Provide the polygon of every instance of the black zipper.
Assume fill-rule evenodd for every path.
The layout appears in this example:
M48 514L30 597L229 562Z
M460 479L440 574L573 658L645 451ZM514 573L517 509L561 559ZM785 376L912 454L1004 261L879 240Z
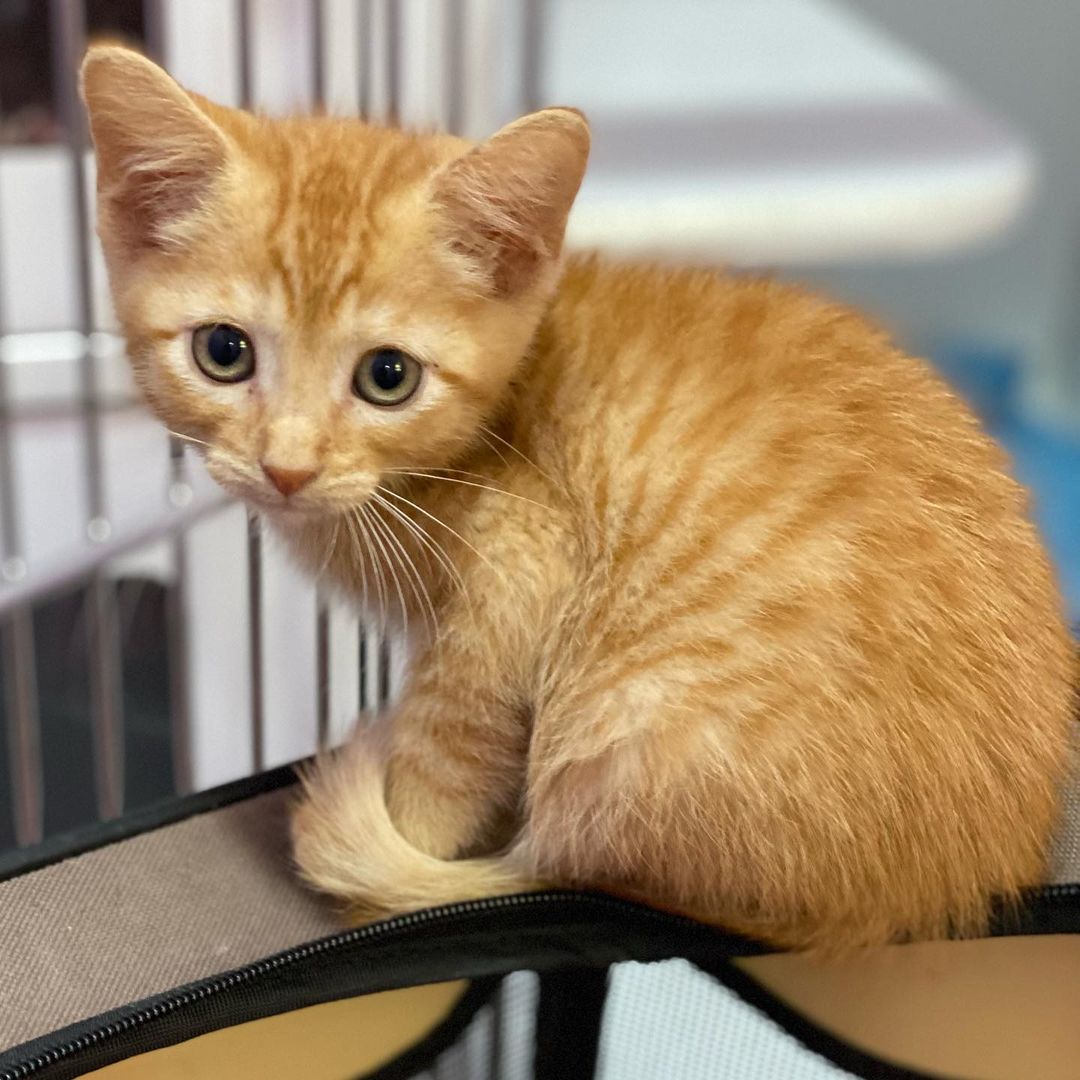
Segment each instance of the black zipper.
M245 984L292 964L365 941L379 940L408 929L452 920L459 917L523 906L547 906L567 903L577 905L586 904L623 913L629 912L682 928L700 926L692 920L627 902L601 894L549 891L475 900L447 905L396 917L304 944L199 983L158 1000L151 1006L131 1013L69 1041L48 1049L30 1059L0 1073L0 1080L22 1080L68 1057L198 1002ZM1045 885L1026 894L1030 900L1080 897L1080 883Z
M360 942L383 939L403 930L464 916L516 907L546 905L571 902L579 905L583 902L616 911L647 915L675 926L695 926L692 920L645 908L604 895L550 891L490 898L451 904L396 917L304 944L199 983L157 1001L152 1006L139 1010L45 1051L30 1059L0 1073L0 1080L22 1080L70 1056L200 1001L251 982L274 971L317 955L333 952Z
M1033 899L1071 897L1080 897L1080 883L1062 883L1045 885L1030 890L1025 894L1028 898Z

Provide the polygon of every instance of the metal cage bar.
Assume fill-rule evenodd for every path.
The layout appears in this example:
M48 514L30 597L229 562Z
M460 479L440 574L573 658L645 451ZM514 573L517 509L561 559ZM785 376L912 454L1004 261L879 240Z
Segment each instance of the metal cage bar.
M81 0L52 0L50 9L55 37L55 78L59 108L63 117L71 169L77 257L77 291L83 352L80 364L86 488L88 516L87 535L96 544L107 540L111 534L104 493L101 420L97 388L97 364L89 342L95 327L90 216L87 204L87 134L75 79L86 45L85 14ZM115 591L104 570L104 564L99 564L86 594L96 794L99 815L104 821L117 816L123 809L123 768L124 732L121 661L119 647Z
M166 593L165 628L168 663L168 700L174 788L184 794L197 786L192 753L191 619L193 615L187 531L196 521L228 504L228 497L195 496L183 443L172 440L161 517L144 526L120 531L111 519L104 473L104 419L99 391L102 364L89 344L96 329L90 205L87 196L89 142L75 80L87 36L82 0L49 0L57 98L64 122L72 188L78 330L82 340L78 410L81 456L79 479L86 496L86 533L91 542L54 561L26 569L15 484L14 448L4 366L0 363L0 614L0 668L2 672L14 817L19 845L42 840L45 815L32 605L62 590L79 587L83 593L88 651L94 780L98 815L105 821L124 812L124 678L117 590L107 567L118 557L159 542L171 555L171 583ZM406 59L403 15L396 0L359 0L359 71L361 112L380 107L391 122L401 117ZM266 764L266 732L264 608L268 601L261 521L249 515L246 540L251 703L250 768L260 771ZM361 705L365 710L385 709L395 690L398 644L379 630L361 625L357 672ZM464 125L466 2L449 0L440 16L446 101L443 115L452 131ZM315 705L320 749L331 741L333 616L327 597L319 592L315 611L317 686ZM238 26L237 74L240 103L251 106L255 89L254 0L235 0L232 10ZM326 0L309 0L312 98L318 109L326 91L328 54L332 46ZM161 59L167 22L161 0L145 0L147 49ZM378 44L371 33L378 18Z
M387 122L393 124L399 122L401 115L401 28L400 11L397 0L384 0L384 24L386 44L385 70L386 84Z
M114 558L131 553L152 543L173 537L205 517L227 506L231 501L225 494L202 500L196 506L166 511L158 520L149 525L122 535L113 537L94 548L79 551L61 565L53 565L22 580L0 588L0 615L87 582L93 575L99 566Z
M172 540L171 547L175 576L173 587L166 592L166 627L169 664L169 706L171 754L174 788L177 794L187 794L194 790L194 782L191 740L192 736L189 686L190 670L187 643L188 611L188 568L187 549L183 535L178 534Z
M327 599L320 590L317 596L316 629L316 697L317 747L320 752L328 747L330 738L330 614ZM317 110L323 106L325 87L324 0L310 0L310 17L312 38L311 47L312 102Z
M0 618L0 645L3 655L2 669L7 723L7 743L12 792L12 812L17 846L25 848L43 839L44 823L43 777L32 613L28 607L22 605Z
M115 588L102 566L93 576L84 597L87 618L92 738L94 753L94 773L98 815L101 820L110 820L119 816L124 809L124 744L121 661L118 648L120 637Z
M87 178L86 161L88 145L85 123L76 85L76 76L86 45L85 19L81 0L50 0L50 13L54 35L55 79L57 100L64 127L71 171L77 265L78 328L83 337L83 349L80 367L83 428L83 447L88 514L87 533L92 541L108 539L110 528L105 512L100 414L97 391L97 366L90 344L94 321L90 216L86 201Z
M372 110L372 81L371 74L374 51L372 45L372 29L373 25L372 8L373 0L356 0L358 7L358 32L357 47L358 69L358 110L361 118L370 119Z
M465 5L463 0L445 0L444 54L446 107L444 111L448 132L461 135L464 124L465 48Z
M321 108L324 100L326 79L325 74L326 63L324 31L325 17L325 0L310 0L310 16L312 40L311 45L312 80L312 101L316 108Z
M261 523L257 515L251 513L248 518L247 552L248 560L248 601L251 711L251 755L253 772L261 772L265 767L265 727L262 611L263 607L262 584L263 572Z
M177 532L170 543L174 574L173 586L166 591L166 643L168 656L170 740L174 790L179 794L189 794L194 788L191 743L190 697L188 683L190 673L187 643L188 609L188 568L187 549L183 535ZM191 504L193 494L187 471L187 461L183 442L173 435L169 441L170 461L167 501L172 507L183 508Z
M236 16L238 25L239 95L241 107L247 108L251 106L253 99L253 69L251 45L251 0L236 0Z
M385 634L380 632L378 640L377 686L375 706L377 710L382 710L389 704L391 697L391 645Z
M542 107L542 69L544 45L543 26L545 13L543 0L522 0L523 9L521 51L521 92L523 109L527 112L534 111Z
M20 580L26 573L26 565L23 557L20 531L18 521L18 502L15 484L15 471L14 452L7 380L7 364L0 356L0 578L8 582ZM3 314L0 310L0 337L2 337Z
M0 671L3 681L7 754L11 793L11 811L16 844L25 847L42 840L44 827L43 776L32 615L29 606L21 605L0 618ZM0 577L9 582L24 579L26 571L19 525L6 361L0 356ZM0 337L3 330L3 310L0 306Z
M250 739L252 770L259 773L265 766L265 719L263 687L262 581L263 577L261 523L255 513L249 513L247 533L247 561L250 680ZM247 108L253 105L253 59L251 47L251 28L252 0L237 0L236 8L239 34L239 93L241 106Z
M22 541L18 521L18 501L15 483L15 468L12 425L13 418L10 409L7 364L0 355L0 578L8 582L18 580L25 576L26 566L22 551ZM3 280L0 278L0 340L2 340L5 316L3 305ZM0 204L0 220L2 220L2 204Z

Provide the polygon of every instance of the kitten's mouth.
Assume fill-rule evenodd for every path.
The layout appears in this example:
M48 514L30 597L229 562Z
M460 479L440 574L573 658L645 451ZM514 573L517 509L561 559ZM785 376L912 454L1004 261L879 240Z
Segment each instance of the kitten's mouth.
M253 511L282 522L297 523L323 518L333 518L351 512L368 500L377 478L357 475L345 478L311 476L310 481L303 480L289 491L290 479L295 481L297 477L290 477L287 470L267 470L246 465L242 467L215 454L207 454L206 463L211 476L230 494L238 498Z
M283 496L274 491L256 487L247 489L239 493L244 502L253 510L271 518L288 523L297 523L325 518L334 518L353 511L367 501L366 497L359 497L344 503L332 498L300 495Z
M284 496L271 488L257 483L231 481L219 479L219 483L230 494L239 499L251 510L267 516L296 521L333 513L333 507L329 506L322 500L308 496Z
M334 508L321 500L291 496L279 496L275 492L255 490L246 492L243 496L245 502L253 509L262 513L293 520L306 519L333 514Z

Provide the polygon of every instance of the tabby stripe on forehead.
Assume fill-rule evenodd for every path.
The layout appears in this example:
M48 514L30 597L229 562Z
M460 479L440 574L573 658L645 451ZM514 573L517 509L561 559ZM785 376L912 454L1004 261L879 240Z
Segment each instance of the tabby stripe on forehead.
M296 318L299 306L298 288L294 276L287 266L280 246L275 244L268 250L268 256L272 267L281 282L285 295L287 311L290 318Z
M377 194L382 193L388 177L391 167L400 155L396 154L393 147L388 144L378 147L366 170L364 192L366 196L359 209L362 215L361 227L366 235L375 231L374 211L378 200Z
M344 272L341 278L328 297L326 302L327 316L332 317L336 315L349 293L358 289L364 273L364 268L359 262Z
M273 270L281 282L285 295L287 309L290 317L295 317L299 299L297 284L286 263L282 246L282 235L286 221L293 208L295 188L291 154L287 161L282 163L280 181L277 188L277 196L273 218L267 231L267 255Z

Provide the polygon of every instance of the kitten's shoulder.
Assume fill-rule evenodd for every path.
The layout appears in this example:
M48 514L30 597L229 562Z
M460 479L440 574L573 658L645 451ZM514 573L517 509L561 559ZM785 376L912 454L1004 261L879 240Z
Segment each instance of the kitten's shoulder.
M567 258L555 303L557 315L617 318L623 326L684 327L695 325L705 330L723 325L728 332L769 323L783 336L834 337L877 350L891 348L888 334L863 313L812 290L767 275L737 272L721 268L675 266L653 261L616 259L593 252L574 253Z

